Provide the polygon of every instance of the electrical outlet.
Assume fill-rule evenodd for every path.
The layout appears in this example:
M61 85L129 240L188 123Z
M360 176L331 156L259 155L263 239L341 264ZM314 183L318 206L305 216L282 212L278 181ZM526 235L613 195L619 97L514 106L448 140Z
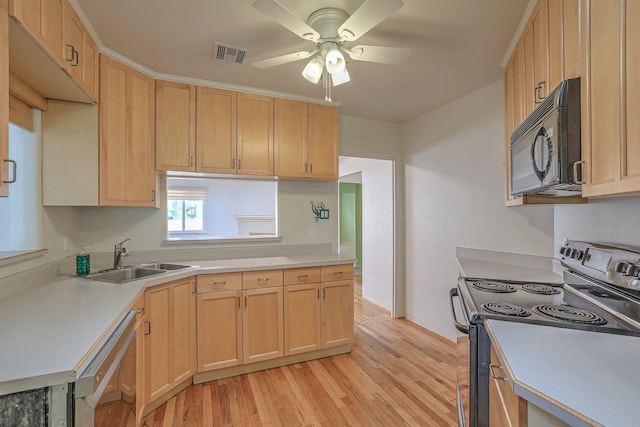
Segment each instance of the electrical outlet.
M70 246L70 237L68 236L64 236L63 239L63 249L65 252L69 250Z
M309 238L310 240L314 240L317 239L317 229L315 228L310 228L309 231Z

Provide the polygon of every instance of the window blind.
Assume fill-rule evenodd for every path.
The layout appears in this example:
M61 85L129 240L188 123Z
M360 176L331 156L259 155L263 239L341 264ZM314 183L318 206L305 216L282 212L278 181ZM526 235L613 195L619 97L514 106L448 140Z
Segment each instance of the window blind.
M208 196L208 188L168 188L167 191L168 196L168 200L207 200Z

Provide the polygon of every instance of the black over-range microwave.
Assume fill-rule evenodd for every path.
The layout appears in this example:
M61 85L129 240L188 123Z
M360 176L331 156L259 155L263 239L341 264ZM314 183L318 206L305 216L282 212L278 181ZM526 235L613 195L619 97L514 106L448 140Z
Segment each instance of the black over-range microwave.
M510 186L512 195L526 194L555 197L562 196L581 196L581 132L580 105L580 78L563 80L513 133L510 142Z

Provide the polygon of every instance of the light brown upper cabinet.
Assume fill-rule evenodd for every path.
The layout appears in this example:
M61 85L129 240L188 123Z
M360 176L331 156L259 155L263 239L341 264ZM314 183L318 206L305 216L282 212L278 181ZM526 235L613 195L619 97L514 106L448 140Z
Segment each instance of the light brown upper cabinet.
M338 156L338 119L337 108L328 106L284 99L275 99L275 149L274 174L281 177L313 178L324 179L336 179L338 174L337 162Z
M548 0L539 0L535 6L523 33L524 41L525 69L525 87L524 92L525 98L525 117L529 115L535 108L538 104L542 102L549 92L549 71L548 66L549 60L548 37Z
M167 171L195 171L196 114L196 90L193 85L157 80L156 85L156 170Z
M238 174L263 175L273 175L273 117L274 99L270 97L245 93L238 93L237 104L237 142L236 151L237 155L236 170Z
M156 207L155 145L154 131L155 125L155 91L153 79L123 64L101 55L100 60L100 90L102 94L99 106L99 133L100 205Z
M49 98L82 102L97 102L99 94L98 88L99 84L98 74L99 62L97 45L68 0L10 0L9 5L11 44L11 71L22 79L44 96Z
M9 44L8 21L8 7L7 0L0 0L0 101L3 105L0 105L0 163L0 193L0 197L8 197L9 193L9 187L7 174L8 160L8 136L9 114Z
M196 170L203 172L220 173L235 173L237 157L236 152L236 116L237 92L205 87L197 87L196 120L197 124L196 137Z
M67 68L74 79L81 87L94 101L98 101L98 80L99 58L98 49L96 44L91 37L88 31L71 5L65 1L63 5L63 38L65 57Z
M613 0L584 0L582 18L583 36L582 41L585 78L582 85L582 149L586 182L583 186L583 195L589 197L640 192L640 120L640 78L637 73L640 66L640 28L637 24L640 17L640 3L635 1Z

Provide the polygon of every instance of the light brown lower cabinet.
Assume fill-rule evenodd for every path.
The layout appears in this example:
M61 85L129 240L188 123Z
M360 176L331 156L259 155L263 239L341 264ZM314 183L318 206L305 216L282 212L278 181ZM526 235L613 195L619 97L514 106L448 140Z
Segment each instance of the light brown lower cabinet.
M317 350L321 348L321 316L320 283L313 283L311 284L301 284L285 286L284 293L284 305L285 309L284 322L285 356Z
M143 404L148 410L150 405L175 393L190 383L195 371L195 278L187 278L149 288L145 292L145 315L143 337Z
M243 355L245 364L272 359L284 356L284 344L283 321L284 310L283 303L283 288L281 286L268 288L243 290L244 305L243 318Z

